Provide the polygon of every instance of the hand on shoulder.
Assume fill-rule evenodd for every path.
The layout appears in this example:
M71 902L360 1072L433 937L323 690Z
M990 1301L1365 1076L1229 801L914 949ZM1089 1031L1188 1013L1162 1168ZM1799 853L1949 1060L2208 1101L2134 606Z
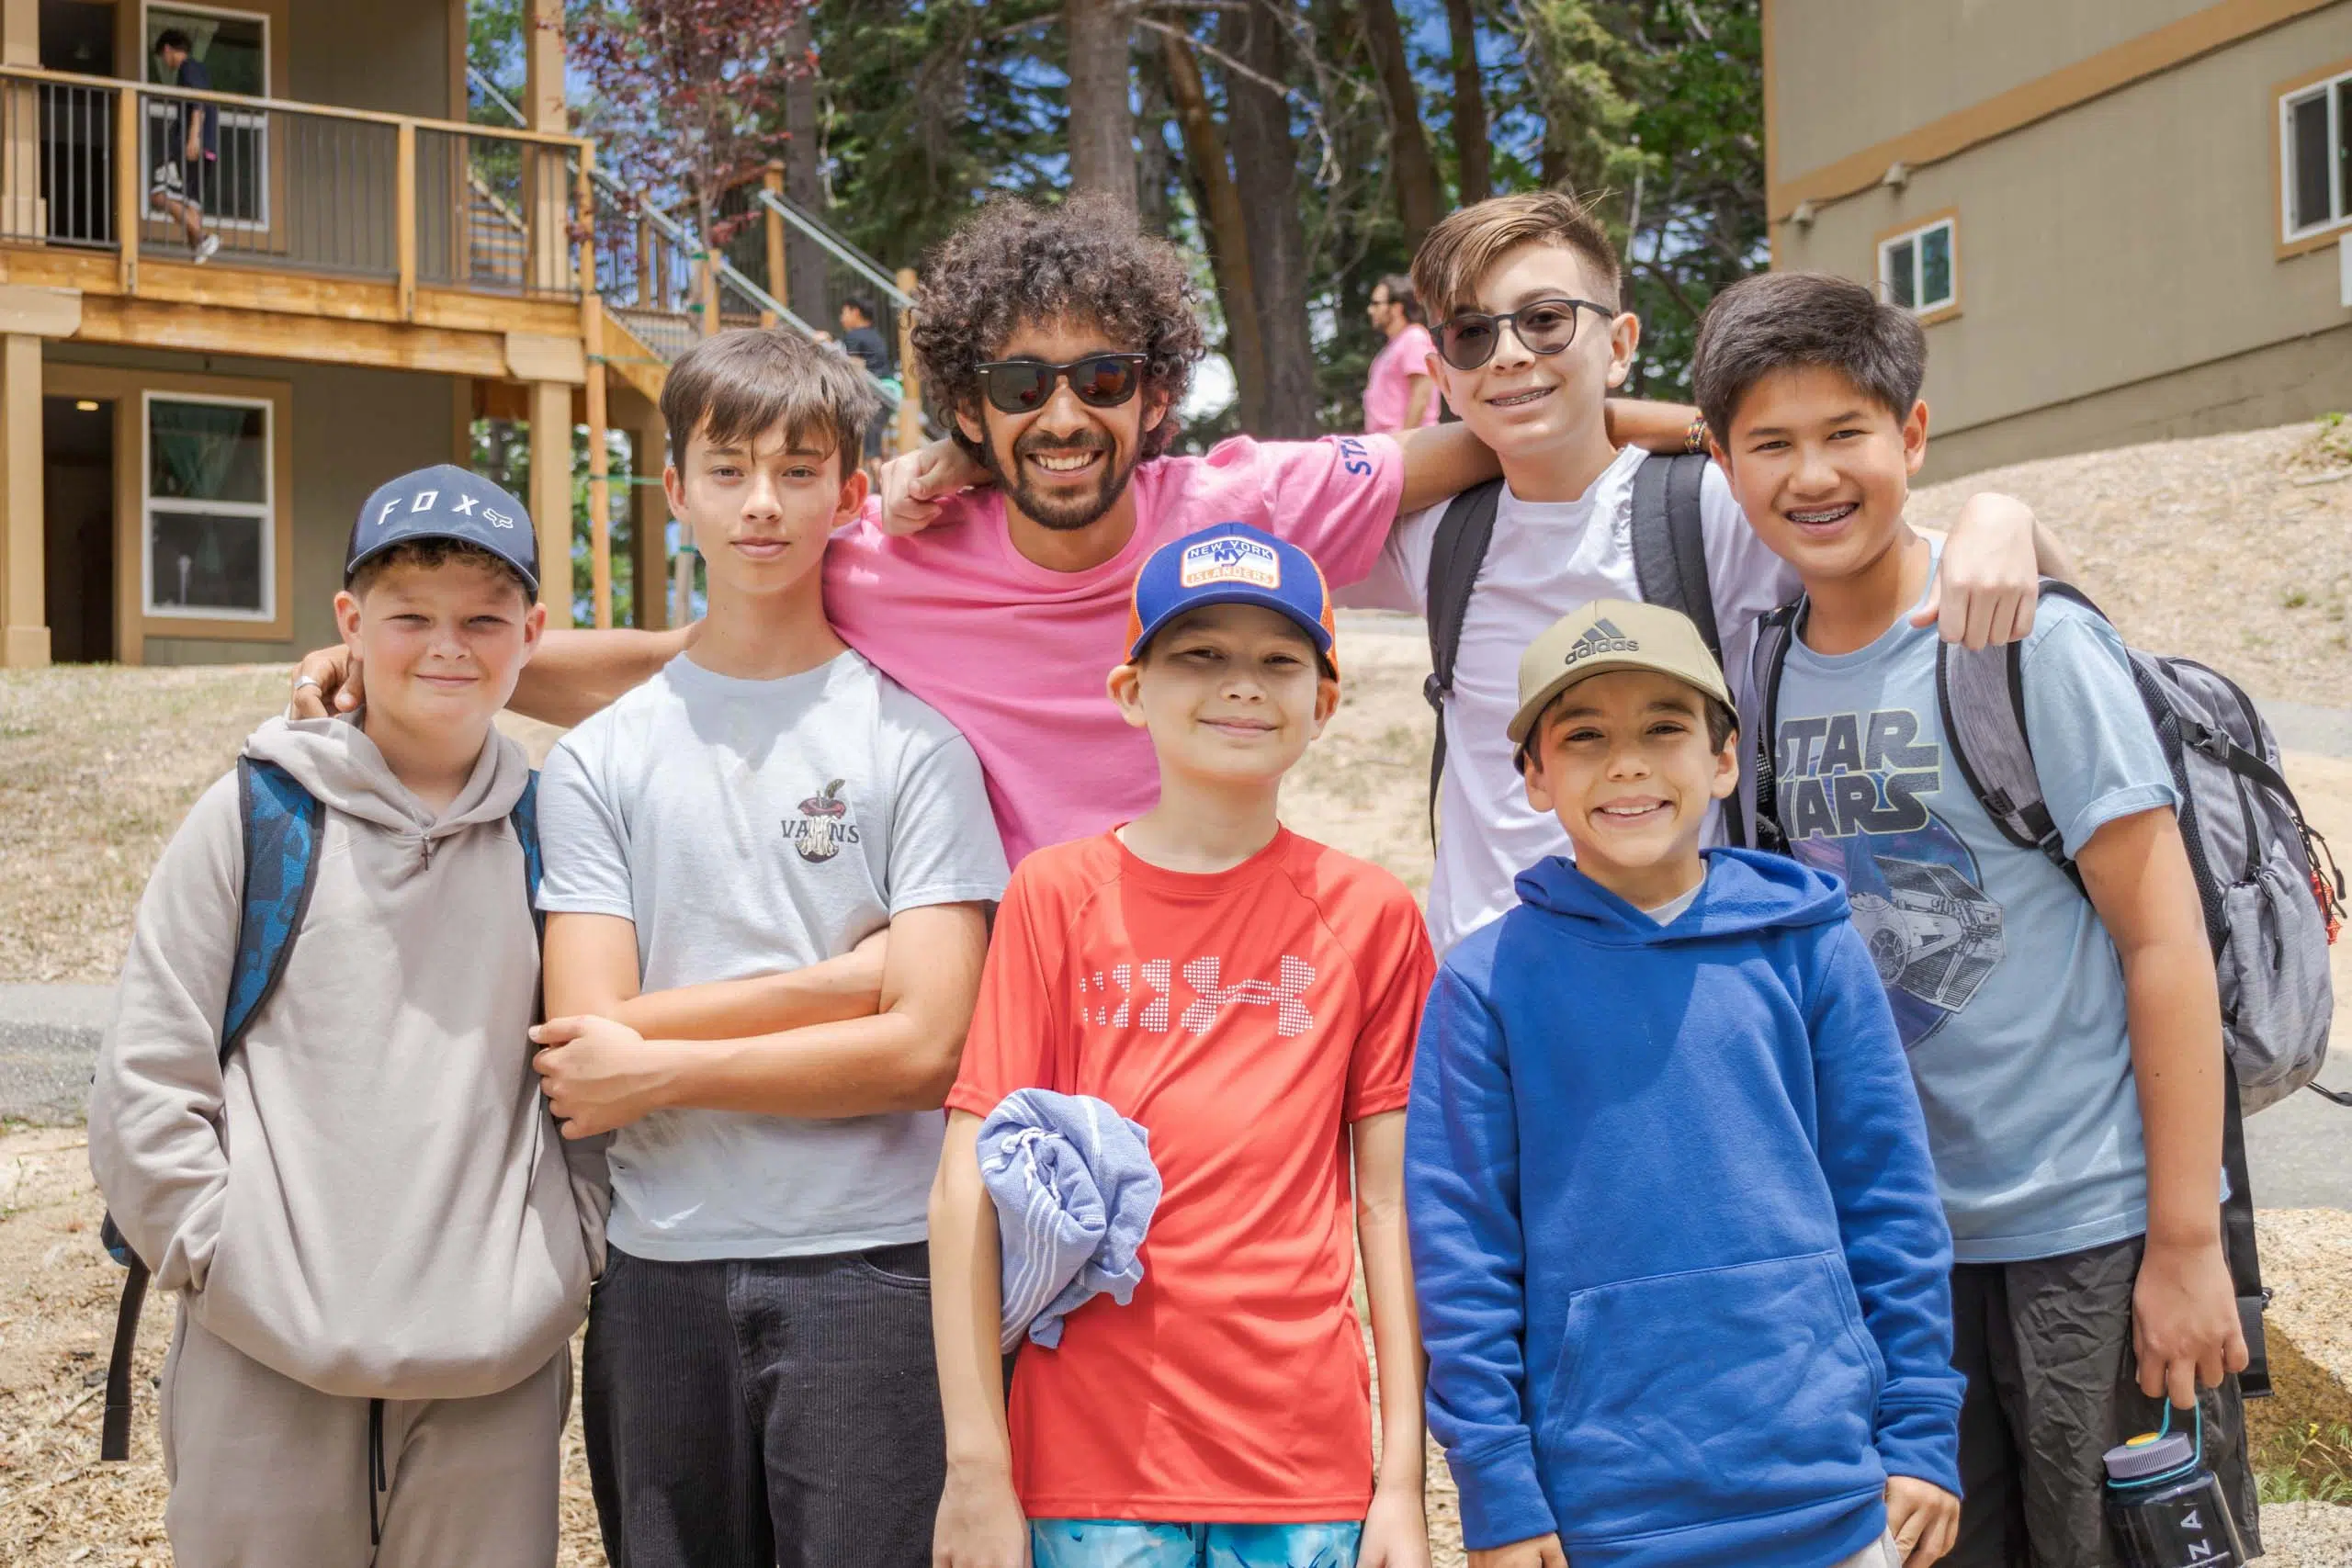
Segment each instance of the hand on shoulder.
M989 482L989 473L952 439L940 439L885 462L880 470L880 524L886 533L903 537L920 533L938 521L944 500L959 491Z

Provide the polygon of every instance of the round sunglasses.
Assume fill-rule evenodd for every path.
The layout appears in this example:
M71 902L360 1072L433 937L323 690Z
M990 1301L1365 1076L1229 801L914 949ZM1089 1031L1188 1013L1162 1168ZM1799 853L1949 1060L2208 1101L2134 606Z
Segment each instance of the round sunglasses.
M1112 408L1131 400L1139 389L1149 355L1138 353L1093 355L1064 365L1023 359L982 363L978 368L984 395L995 409L1010 414L1030 413L1043 408L1052 397L1057 381L1066 379L1079 400L1093 408Z
M1528 351L1545 357L1564 352L1574 340L1579 310L1589 310L1611 319L1617 313L1608 307L1588 300L1562 297L1538 300L1508 313L1460 311L1439 325L1436 335L1439 353L1447 364L1464 372L1485 366L1498 350L1503 327L1508 325Z

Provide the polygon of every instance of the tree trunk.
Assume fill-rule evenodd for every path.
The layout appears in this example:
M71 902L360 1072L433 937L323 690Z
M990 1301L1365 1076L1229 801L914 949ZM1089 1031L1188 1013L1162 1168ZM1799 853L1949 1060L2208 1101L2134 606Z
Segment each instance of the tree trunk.
M785 197L802 210L822 218L827 209L821 170L819 83L813 70L789 75L786 85ZM827 252L795 225L786 224L786 304L796 315L821 331L837 332L837 303L827 297ZM811 43L811 24L805 12L787 33L788 44L796 55L805 58Z
M1129 55L1131 26L1123 0L1066 0L1065 21L1069 55L1069 153L1072 190L1105 192L1131 210L1138 205L1134 119L1129 102Z
M1198 62L1190 45L1171 32L1160 34L1170 99L1182 132L1188 163L1201 197L1199 204L1227 327L1227 350L1236 378L1240 428L1254 434L1264 426L1266 367L1260 325L1260 307L1250 265L1250 247L1240 198L1228 164L1225 138L1211 111Z
M1374 57L1388 113L1391 160L1407 251L1417 250L1422 237L1442 214L1442 198L1437 173L1421 120L1418 100L1393 0L1363 0L1362 10L1366 39Z
M1165 131L1174 116L1165 72L1157 56L1148 49L1138 51L1131 60L1136 85L1138 213L1145 232L1165 237L1174 218L1170 191L1176 176L1177 158L1169 149Z
M1472 0L1446 0L1453 72L1453 130L1457 154L1461 205L1466 206L1487 199L1491 193L1491 158L1482 78L1478 62Z
M1266 365L1264 423L1256 434L1276 438L1306 438L1317 434L1316 367L1306 310L1306 243L1296 187L1296 152L1291 132L1289 106L1284 94L1239 71L1227 71L1227 91L1234 168L1259 310L1260 331ZM1288 0L1248 0L1246 6L1222 12L1218 34L1223 50L1261 79L1286 81L1288 51L1280 18L1272 7Z

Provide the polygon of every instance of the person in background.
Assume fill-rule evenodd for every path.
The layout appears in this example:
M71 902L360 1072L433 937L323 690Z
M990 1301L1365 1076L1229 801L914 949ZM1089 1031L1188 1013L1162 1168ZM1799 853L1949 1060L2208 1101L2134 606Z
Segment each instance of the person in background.
M1440 399L1427 366L1435 348L1410 278L1393 274L1374 286L1366 315L1388 340L1371 363L1363 399L1366 433L1387 434L1439 423Z
M202 220L204 201L214 186L218 154L218 110L212 104L196 100L174 101L150 195L150 205L183 225L196 265L206 264L220 248L219 236L206 232ZM208 90L212 86L205 67L193 57L190 38L178 28L165 28L155 39L154 54L163 82L187 88Z
M837 315L842 331L839 346L878 380L889 381L893 375L888 346L876 324L876 311L871 300L854 296L842 303ZM867 424L862 454L867 465L877 464L882 455L885 434L893 415L887 407Z

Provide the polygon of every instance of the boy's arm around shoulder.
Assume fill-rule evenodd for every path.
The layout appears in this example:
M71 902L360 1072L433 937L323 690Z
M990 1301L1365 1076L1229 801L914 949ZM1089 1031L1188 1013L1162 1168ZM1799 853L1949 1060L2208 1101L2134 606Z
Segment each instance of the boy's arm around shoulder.
M1844 919L1818 929L1808 1017L1816 1093L1818 1156L1836 1207L1846 1260L1867 1328L1887 1369L1873 1423L1873 1440L1886 1472L1958 1492L1958 1417L1963 1381L1951 1368L1951 1245L1915 1086L1884 990L1859 933Z
M1464 1546L1486 1550L1551 1534L1557 1528L1540 1483L1530 1417L1521 1393L1526 1383L1526 1240L1518 1204L1521 1157L1511 1076L1501 1023L1476 985L1452 959L1441 967L1423 1016L1407 1126L1405 1179L1411 1258L1423 1340L1430 1359L1428 1408L1430 1431L1443 1448L1459 1487Z
M114 1017L101 1046L91 1091L88 1121L90 1168L125 1238L164 1290L200 1290L205 1284L227 1197L229 1164L222 1131L225 1109L220 1036L237 937L243 874L237 778L233 773L207 790L163 852L140 903L118 988Z

